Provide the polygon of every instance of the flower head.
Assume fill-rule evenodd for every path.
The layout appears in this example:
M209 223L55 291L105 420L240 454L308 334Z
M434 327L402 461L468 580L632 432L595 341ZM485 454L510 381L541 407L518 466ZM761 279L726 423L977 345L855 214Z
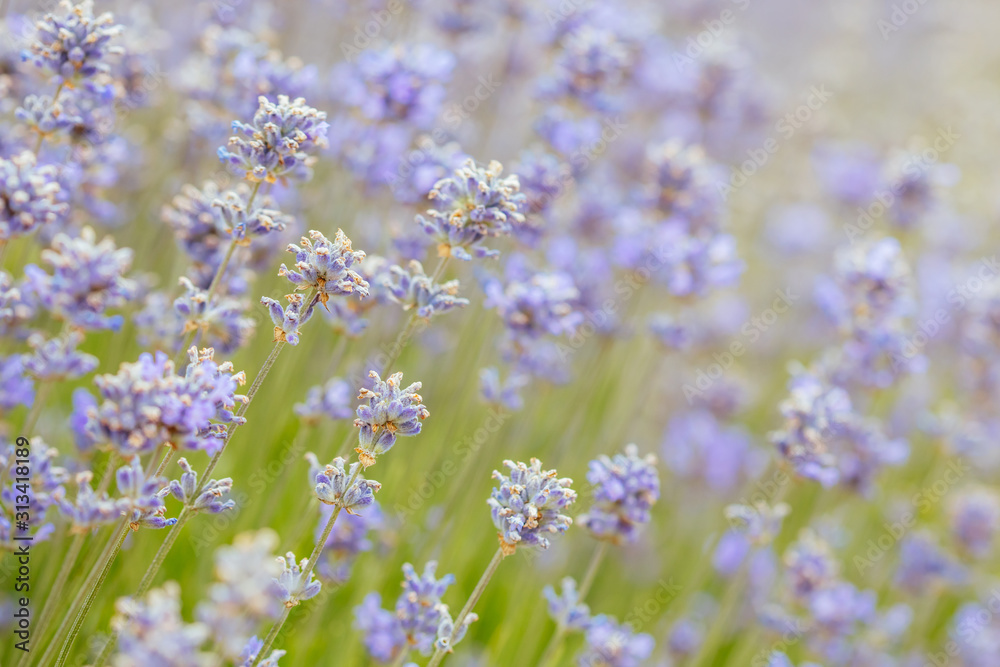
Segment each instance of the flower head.
M232 121L233 135L226 146L218 149L219 158L234 174L245 177L248 181L273 183L279 178L285 179L306 180L311 176L311 165L314 159L309 153L326 146L327 123L326 114L306 105L304 99L289 100L288 96L278 95L276 104L262 95L259 99L259 107L250 124Z
M354 415L353 402L353 391L350 384L344 379L335 377L323 384L311 387L308 391L304 402L296 404L293 409L296 415L306 424L316 424L325 419L339 420L348 418Z
M526 205L526 198L519 190L518 176L502 177L503 167L499 162L493 160L485 170L470 160L454 171L453 176L439 180L427 196L435 203L435 208L427 211L427 217L417 215L417 223L439 243L438 249L440 256L452 256L465 260L471 259L470 248L478 257L497 256L498 252L478 245L484 238L510 235L513 222L524 222L522 210Z
M198 488L198 475L184 457L177 462L183 473L179 480L172 480L169 485L169 492L193 512L205 511L209 513L216 514L234 508L237 504L231 499L223 501L222 498L232 492L233 482L231 478L224 478L220 480L210 480L196 497L195 493Z
M294 346L299 343L299 327L307 322L312 316L315 310L315 300L308 305L304 313L302 311L304 299L301 294L290 294L285 296L290 304L283 309L278 302L267 297L261 297L261 303L267 307L274 326L274 342L282 341Z
M649 522L651 506L658 500L660 487L655 455L640 457L636 445L626 445L624 452L613 457L602 456L590 463L587 479L594 487L594 504L590 511L581 519L581 523L597 538L615 543L635 541L642 526Z
M504 465L509 471L509 476L495 470L493 476L499 483L488 500L494 525L497 529L500 545L506 555L511 555L520 544L547 549L550 543L547 535L564 532L573 521L570 517L562 513L576 501L576 492L569 488L573 480L566 478L558 478L555 470L543 471L539 460L532 458L530 464L505 460Z
M25 369L39 380L64 380L78 378L90 373L98 366L98 360L95 356L81 352L76 348L84 339L83 334L75 329L49 340L39 333L32 334L27 341L34 353L24 358Z
M93 228L85 227L76 239L64 234L58 234L52 242L52 247L42 252L42 259L54 268L51 276L35 265L25 267L29 287L46 310L75 326L87 329L119 329L123 321L121 316L107 314L110 309L120 307L136 297L138 291L136 282L124 277L132 262L132 249L117 248L110 236L97 243Z
M572 630L585 630L591 622L590 608L580 600L576 582L572 577L564 577L561 583L561 593L557 594L552 586L546 586L543 590L543 594L548 603L548 610L550 615L560 627Z
M404 311L413 310L418 317L428 321L434 314L443 313L457 307L463 307L469 304L468 299L457 297L460 281L454 280L443 283L435 283L433 279L425 274L422 264L416 260L410 260L409 271L398 265L391 266L385 285L390 299L403 307Z
M361 464L357 462L350 465L349 469L345 469L345 460L341 457L337 457L323 469L312 475L315 485L315 492L318 499L324 503L341 507L350 514L355 514L357 509L369 506L374 503L374 494L380 490L381 484L373 480L368 480L360 476L358 468ZM311 457L314 462L316 457Z
M293 552L288 552L285 556L277 559L284 569L282 573L275 579L278 589L279 597L286 607L297 606L300 602L311 598L318 594L322 586L320 581L315 578L313 572L306 572L309 559L305 558L297 563Z
M178 448L201 449L212 452L220 445L226 423L244 423L244 419L233 414L236 402L245 401L245 397L236 394L237 387L245 381L243 373L234 373L231 362L218 363L213 360L214 351L209 347L199 354L193 346L189 352L190 361L183 376L174 372L174 365L164 353L143 353L136 362L123 363L118 373L99 376L94 380L103 401L87 411L86 431L95 442L108 442L126 458L145 453L165 444Z
M301 238L301 247L293 244L288 245L288 251L297 255L293 269L287 268L285 264L281 265L278 275L285 277L295 285L297 290L317 289L321 303L325 304L331 295L346 295L357 293L361 298L369 295L369 284L352 266L359 264L366 257L364 251L354 251L351 246L351 240L339 229L333 241L325 237L320 231L312 230L309 238Z
M362 389L358 398L368 402L358 406L355 426L359 427L359 446L356 450L364 467L374 464L377 456L391 449L398 436L413 436L420 433L423 420L429 416L429 412L422 403L422 397L417 393L422 387L420 381L402 388L402 373L393 374L383 381L377 372L370 371L369 376L375 379L372 389Z
M10 158L0 157L0 242L5 242L17 237L31 233L41 225L59 223L70 209L65 201L65 193L58 179L58 170L52 165L36 165L36 159L33 153L26 151Z
M635 633L627 623L619 624L614 618L604 615L593 617L585 633L585 649L578 661L579 667L637 667L651 655L655 644L653 637L645 633Z
M123 27L114 23L114 16L110 13L104 13L95 17L93 13L93 0L85 0L77 4L63 0L58 4L58 11L46 14L36 25L36 34L22 57L36 66L53 72L60 83L71 85L78 81L92 78L110 72L109 56L123 54L124 48L110 44L113 39L122 33Z
M244 304L242 300L223 295L215 294L209 302L208 291L200 288L185 276L178 280L186 292L173 301L174 312L182 318L181 335L193 331L201 331L199 343L213 348L224 354L228 354L242 346L254 330L254 321L244 315Z

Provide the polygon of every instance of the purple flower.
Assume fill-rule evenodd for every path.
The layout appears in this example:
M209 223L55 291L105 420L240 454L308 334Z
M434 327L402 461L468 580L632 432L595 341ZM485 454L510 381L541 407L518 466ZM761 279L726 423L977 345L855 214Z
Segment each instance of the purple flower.
M29 337L28 342L34 353L24 358L25 369L39 380L65 380L79 378L92 372L98 365L98 357L77 351L77 347L83 340L83 334L75 330L70 330L67 334L46 340L41 333L36 333Z
M121 34L123 27L115 24L112 13L104 13L95 17L93 13L93 0L87 0L74 4L68 0L62 0L58 6L58 13L47 13L35 26L36 32L22 58L38 67L53 72L60 84L71 84L81 80L94 78L110 71L109 56L123 54L123 47L111 45L113 39Z
M0 242L7 242L14 238L31 233L41 225L59 225L70 209L65 202L65 194L59 181L56 167L49 165L36 165L36 159L33 153L26 151L9 158L0 157Z
M300 246L290 244L286 250L296 255L296 262L291 270L282 263L278 275L285 277L296 286L297 290L317 289L320 303L326 304L331 295L348 295L356 293L362 298L368 296L369 283L352 267L365 259L365 252L352 250L350 239L339 228L332 242L317 230L310 231L310 236L315 242L303 237Z
M179 282L186 292L173 302L173 307L184 323L177 335L182 335L192 331L200 332L199 344L206 347L211 347L223 354L228 354L243 346L253 332L254 320L244 316L244 302L224 295L215 295L209 303L207 290L200 289L186 277L180 277Z
M354 415L353 400L353 390L348 382L340 378L333 378L324 385L313 386L308 390L305 402L296 404L293 409L295 413L305 424L314 425L325 419L339 420L349 418Z
M899 549L900 558L894 581L899 586L912 593L920 593L936 582L959 582L964 580L966 575L963 568L939 546L937 541L931 534L924 532L908 535L902 540Z
M831 586L836 581L839 574L839 565L832 551L827 543L810 530L804 530L797 541L786 551L784 558L787 579L794 597L798 600L808 600L814 591Z
M590 608L580 600L575 579L566 576L561 583L561 593L557 595L552 586L546 586L543 590L543 595L548 603L548 611L550 615L560 628L564 628L575 631L580 630L586 630L591 621Z
M177 463L183 472L179 480L172 480L169 485L169 492L191 512L205 511L209 513L216 514L236 507L235 501L231 499L223 501L223 497L231 493L233 482L231 478L224 478L220 480L210 480L196 497L195 493L198 489L198 475L185 458L180 458Z
M14 552L18 543L13 540L15 535L21 538L28 536L36 543L47 540L55 530L55 526L46 521L48 508L60 505L64 494L63 484L68 480L68 471L54 464L58 451L45 445L40 438L34 437L27 453L28 462L30 493L24 494L24 483L17 481L16 477L25 477L17 469L17 459L25 458L24 445L21 439L0 449L0 543L4 549ZM17 516L15 512L27 512L27 517ZM28 496L25 510L24 495Z
M150 590L142 601L127 597L119 598L115 604L115 613L110 626L119 633L116 664L131 665L194 665L204 661L205 655L200 649L210 635L208 627L201 623L185 623L181 615L180 586L171 580L161 587Z
M216 364L210 347L199 355L193 346L189 352L190 361L183 376L174 373L174 365L164 353L143 353L137 362L122 364L118 373L99 376L95 379L102 401L88 412L87 432L94 441L109 443L125 457L146 453L166 444L175 448L198 449L214 452L222 443L227 423L244 423L244 419L233 414L236 403L246 399L234 392L245 380L243 373L234 373L231 362Z
M276 104L263 96L259 97L259 107L250 125L234 120L231 127L234 133L226 146L218 149L219 159L235 174L249 181L273 183L278 179L308 180L312 175L311 165L315 159L308 154L325 147L327 129L326 114L306 105L304 99L298 98L291 102L286 95L278 95Z
M222 231L227 234L234 240L244 244L249 244L251 239L282 231L292 222L291 217L277 210L256 205L251 209L248 205L245 187L227 191L219 198L215 200L212 205L219 210Z
M93 473L88 470L77 474L75 478L77 493L72 503L66 499L64 493L60 492L53 494L61 513L72 522L71 532L78 533L86 533L118 519L121 513L117 503L105 492L96 493L91 484Z
M446 312L454 308L468 306L469 300L457 296L459 288L459 280L453 280L443 283L436 283L433 278L425 274L422 264L416 260L410 260L409 271L396 264L389 268L389 276L384 283L390 299L401 306L405 312L413 310L417 316L428 321L433 315Z
M0 357L0 408L10 409L18 405L32 406L34 399L34 383L26 368L26 355L15 354L7 357Z
M520 411L525 403L520 395L520 391L531 381L526 375L513 371L505 380L501 381L500 371L494 367L480 369L480 388L483 399L488 403L501 406L513 411Z
M381 604L381 596L377 593L370 593L354 611L355 622L354 627L363 635L362 640L369 654L377 660L387 663L394 659L407 645L407 637L402 628L399 620L393 612L382 609Z
M279 598L286 607L294 607L318 594L322 586L320 581L315 579L313 571L307 574L306 569L309 559L305 557L297 564L294 553L289 552L283 557L277 557L283 568L282 573L274 580L277 585Z
M594 503L589 512L580 519L581 524L596 538L614 543L633 542L637 539L641 528L650 521L650 510L659 497L660 487L655 455L640 457L637 446L630 444L625 447L623 452L611 458L604 456L590 462L587 478L594 488Z
M555 470L543 471L539 459L532 458L530 464L506 460L502 463L509 471L509 476L495 470L492 477L500 483L494 488L488 501L494 525L497 529L500 546L505 555L511 555L520 544L547 550L550 543L547 536L565 532L572 522L571 518L563 513L576 501L576 492L569 488L573 481L568 478L558 478Z
M498 252L478 245L484 238L511 235L512 223L524 221L523 209L527 198L521 193L517 176L502 177L503 167L498 161L491 161L485 170L470 160L454 171L454 175L438 181L428 195L436 207L427 211L427 217L418 214L417 223L438 242L438 254L443 257L452 256L464 260L471 260L470 249L479 257L496 256Z
M614 618L604 615L594 616L585 633L585 647L577 662L580 667L637 667L652 654L655 644L653 637L645 633L635 633L627 623L619 624Z
M514 268L515 264L509 264L506 284L493 277L483 279L483 288L486 295L485 307L495 308L513 337L526 343L546 335L571 335L583 321L583 316L574 308L579 292L568 274L554 272L533 272L525 268Z
M973 487L958 494L953 498L949 510L952 534L964 550L975 558L985 558L991 553L1000 521L1000 498L995 491L985 487Z
M274 342L285 342L293 346L299 345L299 327L307 322L313 315L317 301L313 300L306 308L305 313L302 312L304 297L300 294L290 294L285 296L290 304L283 309L278 302L267 297L261 297L261 303L267 307L274 326Z
M732 490L744 479L761 473L766 457L753 448L746 433L739 429L726 426L708 410L700 409L685 412L671 419L664 434L661 450L664 462L676 475L689 480L702 480L712 489L718 491Z
M52 96L44 95L28 95L21 106L15 112L17 119L39 134L45 136L55 133L65 133L85 123L84 119L74 113L75 109L71 106L67 108L59 101L53 102Z
M164 518L165 508L163 499L169 492L164 479L157 477L147 477L137 457L133 457L131 463L123 466L116 471L117 488L120 495L116 502L119 512L129 518L130 528L134 531L144 528L158 529L174 525L177 520Z
M117 331L121 326L123 319L120 315L110 316L107 311L123 306L137 296L136 282L123 276L132 265L132 250L127 248L117 249L110 236L96 244L93 228L85 227L76 239L64 234L56 235L51 248L42 252L42 259L54 269L51 276L35 265L25 267L29 287L44 308L57 317L83 329L109 329Z
M359 429L359 446L356 450L365 469L376 462L376 457L392 448L398 436L413 436L419 434L422 428L422 421L431 414L422 403L422 398L417 392L423 387L419 381L404 388L401 385L403 373L395 373L383 381L376 371L370 371L369 376L375 379L372 389L361 388L358 398L368 402L357 407L357 418L354 423Z
M374 494L382 488L380 483L360 476L358 468L362 463L356 462L345 469L345 460L341 457L337 457L323 469L310 475L315 485L315 493L320 502L341 507L349 514L357 514L356 510L374 504ZM318 462L310 454L312 463L318 468Z

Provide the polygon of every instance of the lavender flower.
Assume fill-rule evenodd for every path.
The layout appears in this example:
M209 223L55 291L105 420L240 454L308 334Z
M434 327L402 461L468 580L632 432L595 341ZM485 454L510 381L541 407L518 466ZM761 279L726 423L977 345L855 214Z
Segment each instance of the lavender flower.
M422 428L422 421L431 414L422 403L422 398L417 392L423 387L419 381L402 389L402 373L391 374L384 382L376 371L370 371L369 376L375 379L372 389L361 388L358 398L368 402L359 406L354 424L359 428L359 446L356 450L365 469L376 462L376 457L392 448L398 436L413 436L419 434Z
M42 225L58 225L68 213L69 207L64 201L66 197L58 178L58 171L53 165L36 165L36 159L33 153L25 151L10 158L0 157L0 242L7 242L14 238L29 234Z
M162 665L168 667L200 664L206 656L200 649L209 636L209 629L202 623L184 623L181 614L180 587L174 582L166 582L162 587L150 590L142 601L127 597L119 598L115 605L115 615L111 622L112 629L119 633L118 653L113 664L120 667L137 667L141 665Z
M54 72L57 83L71 85L78 81L92 79L110 71L109 56L124 54L122 47L110 44L113 39L121 34L123 27L115 24L112 13L104 13L95 17L93 13L93 0L87 0L74 4L68 0L62 0L58 6L58 13L47 13L36 25L36 34L22 57L36 66Z
M422 575L418 575L412 565L407 563L403 565L404 578L403 591L397 600L394 614L381 609L381 597L376 593L369 594L361 605L355 609L355 627L365 634L363 640L367 649L376 659L387 662L397 656L402 649L411 647L428 656L434 647L441 624L451 621L447 606L440 599L455 579L450 573L438 579L435 575L437 565L436 561L428 561Z
M339 506L350 514L355 514L357 509L369 506L374 503L374 494L380 490L381 484L373 480L367 480L359 475L359 466L363 464L356 462L350 465L349 469L345 469L345 459L337 457L321 471L310 476L314 479L316 496L323 503ZM311 456L311 462L315 462L315 457Z
M278 210L257 205L249 209L245 187L240 189L227 191L218 199L213 202L213 206L219 210L222 231L241 244L249 244L252 238L265 236L272 233L283 231L291 222L291 217Z
M546 586L543 590L543 594L548 603L548 612L559 627L574 631L587 629L591 621L590 609L586 604L580 601L576 581L570 577L564 577L561 583L561 593L557 595L552 586Z
M518 411L523 408L524 403L519 392L531 381L526 375L516 372L511 373L506 380L501 381L500 371L494 367L480 369L480 388L483 399L488 403L502 406L513 411Z
M183 472L179 480L172 480L169 485L169 492L186 507L192 512L206 511L215 514L237 507L235 501L231 499L223 501L221 499L232 491L233 482L231 478L224 478L220 480L210 480L203 488L200 494L195 497L195 493L198 488L198 475L190 465L185 458L180 458L177 463Z
M108 310L122 306L136 297L137 284L124 276L132 264L132 250L127 248L117 249L110 236L95 244L96 235L91 227L85 227L76 239L64 234L56 235L51 248L42 252L42 259L54 268L51 276L35 265L25 267L29 287L46 310L75 326L87 329L109 329L118 331L124 319L119 315L107 315Z
M278 95L276 104L263 96L259 97L259 107L250 125L234 120L232 126L234 136L230 138L227 147L218 148L219 159L236 175L241 176L252 182L274 182L278 179L308 180L311 176L311 165L315 159L309 153L325 147L328 125L325 121L326 114L306 105L304 99L298 98L291 102L286 95Z
M460 281L454 280L443 283L435 283L433 279L425 274L422 264L416 260L410 260L408 271L397 265L390 267L390 277L385 283L390 299L401 306L404 311L414 310L417 316L428 321L433 315L446 312L454 308L468 306L468 299L457 297Z
M961 492L953 498L949 511L953 535L964 551L976 558L984 558L991 554L1000 521L1000 497L991 489L983 487L975 487Z
M321 584L310 571L306 576L306 569L309 559L304 557L300 563L296 563L294 552L289 552L283 557L279 557L278 562L283 566L283 572L274 580L277 584L279 597L286 607L297 606L300 602L311 598L318 594L321 588Z
M207 290L200 289L188 277L180 277L179 282L186 292L173 302L174 311L182 318L184 323L179 334L185 334L195 330L200 332L199 343L217 350L224 354L228 354L243 346L253 332L254 324L252 319L244 316L245 304L239 300L223 295L215 295L209 303Z
M499 251L486 249L478 244L485 238L511 235L512 223L524 221L523 209L526 199L519 191L518 176L501 177L503 166L494 160L484 169L469 160L451 176L438 181L427 197L435 203L435 208L427 211L427 217L417 215L417 223L438 242L438 252L441 257L452 256L464 260L471 260L470 249L479 257L497 256Z
M301 294L290 294L285 297L289 301L289 305L282 309L281 305L276 301L267 297L261 297L261 303L267 307L272 320L275 325L274 330L274 342L285 342L295 347L299 342L299 327L311 319L315 309L316 301L312 301L306 308L304 314L302 310L304 299Z
M110 523L119 517L120 513L117 503L108 496L107 492L96 493L91 484L93 473L89 471L84 471L75 476L77 492L73 502L66 499L63 491L52 495L57 503L62 514L72 521L71 533L87 533L106 524Z
M533 458L529 464L507 460L502 463L510 472L509 476L495 470L492 477L499 482L499 486L493 490L488 500L494 525L497 529L500 546L506 556L512 554L520 544L547 549L550 543L546 535L564 532L572 522L572 518L562 513L576 501L576 492L569 488L573 480L566 478L557 478L556 470L542 471L540 460Z
M250 639L237 658L237 665L240 667L252 667L255 663L258 654L263 647L263 641L254 634ZM270 652L269 656L256 663L258 667L278 667L278 661L288 653L284 650L275 649Z
M0 357L0 408L10 409L18 405L32 405L34 401L34 383L30 375L26 374L26 355L15 354L7 357Z
M117 489L121 496L116 502L119 511L129 518L130 528L134 531L144 528L159 529L176 524L176 519L164 518L165 509L163 499L169 491L164 479L157 477L147 477L137 457L133 457L131 463L120 468L116 472Z
M587 478L594 488L594 504L588 513L579 519L581 523L596 538L617 544L636 541L642 526L649 522L651 507L659 497L660 487L655 455L639 456L637 446L631 444L624 447L624 452L613 457L602 456L590 462Z
M580 294L569 275L555 272L533 272L526 268L513 268L509 265L506 285L495 279L485 279L483 287L486 297L485 306L496 308L507 329L516 339L526 339L525 342L547 335L572 334L583 321L583 315L575 310L574 305Z
M83 124L85 119L75 113L72 107L67 108L60 102L47 95L28 95L21 106L15 112L17 119L43 137L56 133L66 133Z
M578 660L580 667L637 667L652 654L655 643L651 635L643 633L635 633L628 624L619 624L614 618L604 615L594 616L585 633L586 646L583 653Z
M244 373L234 373L231 363L218 364L213 360L214 351L208 348L200 354L192 347L189 353L190 361L183 376L175 373L173 363L164 353L142 354L137 362L123 364L117 374L99 376L94 380L104 401L88 412L86 430L94 442L108 442L125 457L146 453L167 443L176 448L201 449L211 452L221 445L226 423L245 423L244 419L233 414L236 402L246 399L235 393L238 386L245 382Z
M231 660L240 659L247 646L253 643L254 633L262 621L279 617L281 607L276 579L282 572L282 566L273 554L278 542L277 534L268 529L236 535L232 545L218 548L214 555L214 568L217 581L208 587L206 598L195 607L196 618L210 629L217 653ZM254 655L259 652L262 643L258 643Z
M288 245L288 252L296 254L296 262L293 270L288 269L285 264L281 265L278 275L286 277L295 285L297 290L317 289L321 304L325 304L331 295L348 295L356 293L362 298L368 296L369 283L352 267L365 259L365 252L352 250L350 239L339 228L332 242L317 230L310 231L310 237L315 243L304 237L301 239L302 247L292 244Z
M30 537L35 544L47 540L55 530L55 526L46 520L49 508L61 504L64 492L63 484L68 480L68 472L63 468L55 465L55 460L59 453L56 449L48 447L40 438L34 437L29 447L22 437L0 450L0 544L6 550L15 551L18 543L14 541L15 530L18 538ZM25 494L24 482L15 478L25 476L16 459L28 458L29 493ZM27 510L24 509L24 495L28 495ZM28 513L25 520L23 512Z
M305 424L314 425L325 419L339 420L349 418L355 413L352 404L353 392L349 383L341 378L333 378L322 385L313 386L308 390L305 401L294 406L294 412Z
M76 349L85 336L78 331L72 330L63 335L52 339L45 339L44 335L36 333L29 336L28 343L34 353L24 358L25 369L37 379L45 381L55 381L79 378L92 372L98 365L97 357L81 352Z
M728 505L724 510L725 516L734 530L744 535L754 545L766 545L771 543L780 532L783 520L790 513L790 507L785 503L777 503L773 507L762 501L757 501L753 505L741 504Z

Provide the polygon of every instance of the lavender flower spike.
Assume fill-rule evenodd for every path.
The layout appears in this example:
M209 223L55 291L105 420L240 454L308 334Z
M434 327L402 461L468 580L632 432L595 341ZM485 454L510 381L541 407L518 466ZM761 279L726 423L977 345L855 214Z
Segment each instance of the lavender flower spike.
M315 302L309 304L304 313L301 313L304 299L301 294L290 294L285 297L290 303L283 310L279 302L267 297L261 297L261 303L267 307L274 325L274 342L285 342L295 347L299 342L299 327L311 319L315 309Z
M358 407L355 425L360 428L358 454L362 465L366 468L374 464L377 456L389 450L395 443L397 436L414 436L421 432L423 420L429 416L429 412L422 403L422 398L417 392L423 387L419 381L401 389L402 373L396 373L383 381L377 372L370 371L369 376L375 379L372 389L362 389L358 398L369 402Z
M36 166L36 159L33 153L27 151L9 158L0 157L0 211L0 243L32 232L40 226L57 222L65 216L69 206L63 201L65 193L58 180L58 170L52 165Z
M231 499L222 502L221 498L232 491L233 482L231 478L224 478L220 480L210 480L204 487L200 495L194 496L198 486L198 475L184 457L178 460L178 466L184 471L180 480L172 480L169 485L169 491L175 498L183 503L193 512L205 511L216 514L235 507L236 503Z
M457 307L464 307L470 302L466 299L457 297L460 281L454 280L439 284L434 282L424 271L422 264L416 260L410 260L408 271L397 265L392 266L389 270L390 275L386 279L385 286L388 291L388 297L396 303L401 305L405 311L414 310L417 316L428 321L435 314L442 313Z
M382 484L373 480L367 480L356 473L360 463L354 462L349 469L345 469L345 460L341 457L337 457L321 471L315 474L315 492L318 499L323 503L340 506L350 514L356 514L355 509L371 505L374 501L374 494L380 490Z
M576 501L576 492L569 488L573 480L566 478L557 478L556 470L542 471L540 460L532 458L529 464L507 460L503 462L510 472L509 476L495 470L492 477L499 481L499 486L493 490L488 500L494 524L498 530L499 544L505 556L513 554L520 544L547 549L550 543L545 533L554 534L564 532L572 522L571 518L561 512L569 507Z
M109 72L108 56L124 54L124 48L110 45L111 39L121 34L123 26L114 24L114 16L110 13L93 16L93 0L84 0L78 4L63 0L58 5L59 13L48 13L37 23L35 36L29 47L22 55L22 59L56 74L58 82L68 84Z
M649 522L651 508L659 496L660 488L655 456L651 455L639 458L638 449L633 443L625 447L624 452L611 458L603 456L591 462L587 477L588 481L595 486L595 502L589 513L581 518L581 522L597 539L610 541L614 543L633 542L638 536L639 528Z
M300 602L311 598L318 594L321 588L321 583L316 579L311 571L306 576L306 569L309 559L303 559L297 563L293 552L289 552L283 557L278 557L278 561L285 570L274 580L278 587L280 598L286 607L296 607Z
M295 285L297 290L318 289L320 302L325 305L331 295L347 295L356 293L362 298L368 296L369 283L351 267L365 259L365 252L352 250L351 241L339 228L332 242L316 229L309 232L312 240L302 237L300 246L289 244L287 251L296 254L296 262L293 269L288 269L285 264L281 265L278 275L285 277Z
M291 102L287 96L278 95L276 104L263 96L258 98L259 107L250 124L233 121L232 128L234 135L229 140L227 146L218 148L219 159L235 174L244 177L247 181L272 183L279 179L308 180L312 175L311 165L316 158L307 154L327 146L326 136L329 123L325 122L326 114L306 105L301 97Z

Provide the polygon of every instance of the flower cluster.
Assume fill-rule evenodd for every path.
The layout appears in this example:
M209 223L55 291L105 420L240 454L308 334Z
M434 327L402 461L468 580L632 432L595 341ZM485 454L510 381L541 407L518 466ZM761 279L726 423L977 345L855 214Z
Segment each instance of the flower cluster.
M17 155L9 157L0 156L0 243L7 242L14 238L32 233L42 225L58 225L68 214L69 209L57 169L50 165L37 165L34 153L26 151Z
M340 507L350 514L356 514L358 509L372 505L374 501L374 494L380 490L381 486L378 482L360 477L361 463L355 462L345 469L346 460L338 456L326 467L312 475L317 498L323 503ZM317 462L314 467L319 467Z
M460 281L454 280L442 284L436 283L433 277L427 276L421 263L416 260L410 260L409 270L397 265L390 267L389 274L385 284L390 299L402 306L404 311L413 310L416 316L428 321L433 315L446 312L454 308L468 306L469 300L457 296Z
M487 237L509 236L514 222L523 222L526 198L521 192L517 175L502 177L503 165L493 160L486 168L478 167L471 159L456 170L453 175L439 180L427 196L434 204L434 208L427 211L427 217L418 214L417 221L427 234L437 241L439 255L443 257L453 256L459 259L470 260L469 249L478 257L492 257L500 254L478 244Z
M327 129L326 114L306 105L304 98L290 99L284 95L278 95L276 104L262 95L259 99L259 107L250 124L234 120L232 126L234 134L226 146L218 149L219 159L235 174L255 183L265 182L272 183L279 179L307 180L311 177L313 158L308 154L326 146Z
M594 504L588 513L580 519L580 523L596 538L616 543L636 541L641 528L650 521L650 509L659 497L659 477L656 467L656 458L652 454L640 458L637 446L630 444L625 447L624 452L611 458L604 456L590 462L587 478L594 489Z
M519 545L547 549L550 544L548 536L564 532L572 524L572 519L564 513L576 500L576 492L571 489L572 479L558 478L555 470L542 470L539 459L531 459L530 465L507 460L503 464L509 471L509 476L495 470L492 477L499 482L488 500L494 525L497 529L500 546L505 555L513 554Z
M423 420L430 414L423 404L421 396L417 392L423 387L419 381L403 388L401 384L403 373L396 373L383 380L376 371L370 371L369 376L375 380L371 389L363 388L357 398L366 401L357 408L357 417L354 423L359 429L359 446L356 450L365 469L375 463L377 456L391 449L399 436L414 436L421 432Z
M85 430L95 442L108 443L126 458L145 453L167 444L175 448L200 449L211 452L221 445L224 434L224 424L243 423L244 419L234 414L236 403L246 399L235 391L245 380L243 373L234 373L231 362L218 363L213 360L214 351L209 348L199 353L193 347L189 352L190 361L183 375L175 373L173 364L164 353L143 353L136 362L123 363L118 373L99 376L95 380L102 402L88 410Z
M320 232L315 230L310 232L310 238L302 237L300 246L292 244L288 245L288 252L295 254L296 262L291 270L282 263L278 275L285 277L294 284L297 290L313 289L317 291L320 302L325 305L331 295L346 295L357 294L362 298L368 296L369 284L353 267L365 259L365 252L352 250L350 239L339 228L332 242Z
M24 59L55 74L59 83L71 86L80 81L88 80L110 71L109 56L124 54L123 47L112 44L112 40L121 34L123 27L115 24L113 15L109 13L93 16L93 0L84 0L76 5L69 0L61 0L58 6L58 13L48 13L36 24L36 34L23 55Z

